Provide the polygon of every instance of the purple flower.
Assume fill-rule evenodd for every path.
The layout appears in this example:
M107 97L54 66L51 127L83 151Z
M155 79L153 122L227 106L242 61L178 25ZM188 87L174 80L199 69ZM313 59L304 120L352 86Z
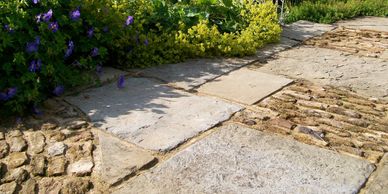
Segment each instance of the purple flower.
M10 27L10 26L6 24L5 26L4 24L4 29L9 32L11 33L15 31Z
M39 59L37 60L32 60L30 64L29 69L30 72L34 72L34 73L38 71L40 71L41 67L41 60Z
M39 23L42 21L42 14L40 14L36 16L36 22Z
M94 47L92 51L91 52L91 56L94 57L98 56L99 54L99 49L95 47L95 49Z
M134 21L134 17L132 16L128 16L126 20L125 26L126 25L127 26L131 25Z
M48 22L52 17L53 12L51 8L47 13L43 14L42 19L43 21Z
M36 4L40 1L38 0L32 0L33 3Z
M13 88L8 88L6 92L4 92L0 93L0 100L2 101L6 101L12 98L16 95L17 91L17 88L15 87L11 87Z
M92 27L90 27L87 32L87 34L88 38L92 38L94 33L94 28Z
M118 80L117 83L117 87L120 89L124 88L125 78L123 75L121 75Z
M68 47L65 54L65 58L69 57L72 53L74 49L74 42L70 40L68 43Z
M144 45L147 46L149 45L149 42L147 38L144 42Z
M52 32L56 32L58 30L59 26L57 21L53 21L55 22L51 22L49 25L49 29L53 30L52 31Z
M29 53L33 53L38 51L38 47L40 43L40 38L41 37L37 36L36 35L35 40L34 42L28 42L26 48L26 52Z
M78 20L80 17L80 11L78 7L77 9L70 12L70 18L74 21Z
M57 96L59 96L63 94L64 92L64 86L60 85L58 86L56 86L53 91L53 94Z

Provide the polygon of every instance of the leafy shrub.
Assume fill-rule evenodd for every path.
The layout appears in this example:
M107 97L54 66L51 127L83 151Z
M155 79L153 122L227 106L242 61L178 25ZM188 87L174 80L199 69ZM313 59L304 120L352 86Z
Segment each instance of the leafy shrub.
M315 0L311 1L304 1L296 3L295 6L290 5L290 12L287 16L285 22L289 23L300 20L307 20L315 22L326 23L332 23L342 19L346 19L358 16L388 16L388 1L384 0Z
M180 1L168 0L101 0L97 1L87 0L9 0L0 2L0 23L2 27L0 31L0 57L1 61L0 74L0 112L14 112L21 113L28 109L38 113L37 105L43 100L51 96L59 96L67 89L93 81L92 73L98 72L105 63L125 68L142 67L175 62L194 57L229 56L240 56L252 54L260 47L266 43L278 40L281 29L277 23L276 7L270 2L258 4L247 0L242 1L232 0L184 0Z

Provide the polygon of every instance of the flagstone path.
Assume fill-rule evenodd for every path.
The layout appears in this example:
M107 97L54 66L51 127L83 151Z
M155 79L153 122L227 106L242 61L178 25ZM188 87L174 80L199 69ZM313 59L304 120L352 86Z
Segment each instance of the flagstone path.
M96 133L100 140L94 156L96 163L94 169L103 181L109 185L108 192L117 193L359 193L383 193L388 190L388 186L384 178L387 174L386 158L388 131L388 78L388 65L385 59L356 55L342 50L322 48L311 45L304 45L305 41L335 29L337 25L326 25L300 21L284 27L280 43L266 46L253 56L242 59L197 59L178 64L171 64L127 73L112 69L104 76L103 81L111 80L119 74L127 75L124 89L118 89L115 82L104 84L100 87L87 90L73 96L66 97L66 101L78 107L98 129ZM370 24L365 25L365 17L350 23L344 22L340 24L348 28L357 25L358 30L370 29ZM375 21L377 31L384 28L386 18L367 18L368 22Z

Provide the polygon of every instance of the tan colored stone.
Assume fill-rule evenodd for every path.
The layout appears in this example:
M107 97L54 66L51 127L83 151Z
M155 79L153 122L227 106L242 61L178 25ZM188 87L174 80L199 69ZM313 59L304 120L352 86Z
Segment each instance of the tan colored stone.
M60 156L59 157L49 158L47 172L48 176L56 176L64 174L65 172L66 159L64 157Z
M58 125L54 123L45 123L41 126L41 130L52 130L56 128L57 128Z
M283 94L296 98L304 100L310 101L314 98L308 94L302 94L294 91L288 90L286 91L284 91Z
M10 182L12 183L8 183L0 184L0 193L5 194L14 194L16 190L17 184L14 182Z
M5 136L3 132L0 132L0 140L4 140L5 138Z
M46 134L47 139L51 142L59 142L65 140L66 137L62 132L58 131L47 131Z
M13 131L9 131L8 134L8 135L10 138L15 137L19 137L23 136L23 133L19 130L11 130Z
M341 107L337 106L331 106L327 108L327 111L330 112L342 115L351 117L356 118L361 118L361 114L360 114L356 112L351 110L347 110Z
M31 168L30 171L31 173L36 176L39 175L44 175L45 173L46 160L44 156L34 156L31 158L30 167Z
M15 182L19 184L20 184L26 180L28 176L28 172L25 169L21 168L16 168L18 169L12 169L9 171L7 173L3 179L4 182Z
M361 149L348 146L342 145L338 146L334 146L333 148L341 153L344 153L356 156L361 157L365 154L364 153Z
M350 141L350 139L341 137L336 135L332 133L328 133L324 136L326 137L324 138L328 140L330 145L333 146L339 146L343 145L350 146L350 147L354 146L353 142Z
M39 191L40 193L51 194L59 194L62 187L62 180L54 179L55 178L43 177L39 182Z
M10 148L10 152L19 152L23 151L27 148L27 144L24 138L20 136L16 136L18 137L12 137L9 142Z
M68 167L68 173L77 176L82 176L89 175L92 171L92 167L93 169L94 164L91 158L87 159L82 159L73 163L71 163Z
M57 142L53 144L54 145L49 146L47 151L49 156L54 156L63 155L65 152L67 148L67 145L62 142Z
M63 188L61 189L61 193L66 194L83 194L88 193L88 192L90 188L90 181L87 179L78 178L74 177L68 177L70 178L66 178L63 183Z
M74 136L70 138L69 137L69 141L74 142L81 142L88 141L93 139L93 134L89 131L85 131L81 132L81 133Z
M35 180L36 179L28 179L24 185L23 186L19 193L22 194L33 194L37 193L37 184Z
M77 144L71 145L71 147L67 150L66 155L70 162L74 162L79 160L83 158L88 158L92 157L92 149L91 151L92 143L89 141L82 144Z
M313 108L320 109L320 110L324 110L330 106L328 105L323 103L312 101L300 100L299 99L296 103L302 106Z
M367 159L368 160L372 163L376 163L374 164L378 163L378 162L383 155L384 154L383 152L379 152L370 150L364 150L364 155Z
M27 162L27 157L26 153L22 152L13 152L15 153L11 153L7 159L7 165L11 168L16 168L20 166L21 166Z
M2 140L1 142L0 140L0 159L5 157L8 153L9 151L9 147L7 143L7 142Z
M79 120L75 120L73 121L72 121L68 123L67 124L67 128L73 130L77 130L88 126L88 123L85 121Z
M269 124L277 126L282 128L286 128L286 129L290 130L296 125L291 122L287 120L278 118L274 118L276 119L271 119L269 122Z
M40 132L33 132L28 134L26 140L27 138L28 146L28 152L32 154L38 154L44 151L44 146L46 145L45 140L45 139L44 135Z

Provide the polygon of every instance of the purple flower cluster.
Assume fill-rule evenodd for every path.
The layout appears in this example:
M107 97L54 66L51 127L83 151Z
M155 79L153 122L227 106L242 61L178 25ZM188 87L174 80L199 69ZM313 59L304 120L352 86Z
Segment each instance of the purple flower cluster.
M94 28L92 27L90 27L87 32L87 36L88 38L92 38L94 34Z
M56 86L53 91L53 94L57 96L59 96L63 94L64 92L64 86L60 85L58 86Z
M36 4L40 1L38 0L32 0L33 3Z
M58 22L56 21L52 22L49 24L49 29L53 30L51 31L53 32L57 32L57 31L59 27Z
M126 21L125 25L128 26L132 24L133 24L134 20L134 17L132 16L128 16L126 20Z
M7 91L3 92L0 93L0 101L6 101L12 98L16 95L17 91L17 88L15 87L11 87L13 88L8 88Z
M71 20L75 21L79 19L81 14L79 8L77 8L77 9L70 12L70 16Z
M40 43L40 38L41 37L37 36L35 37L35 41L31 42L28 42L26 46L26 52L29 53L34 53L38 51L38 47Z
M10 26L6 24L5 26L4 24L4 29L9 32L11 33L15 32L14 31Z
M52 9L51 9L46 13L42 14L41 19L45 22L49 22L52 17L53 13Z
M70 40L68 43L68 47L65 54L65 58L67 58L73 53L74 47L74 42Z
M95 47L95 48L92 49L91 54L92 57L95 57L99 55L99 49Z
M29 69L30 72L35 72L33 73L40 71L41 67L42 64L40 59L36 60L32 60L28 69Z

